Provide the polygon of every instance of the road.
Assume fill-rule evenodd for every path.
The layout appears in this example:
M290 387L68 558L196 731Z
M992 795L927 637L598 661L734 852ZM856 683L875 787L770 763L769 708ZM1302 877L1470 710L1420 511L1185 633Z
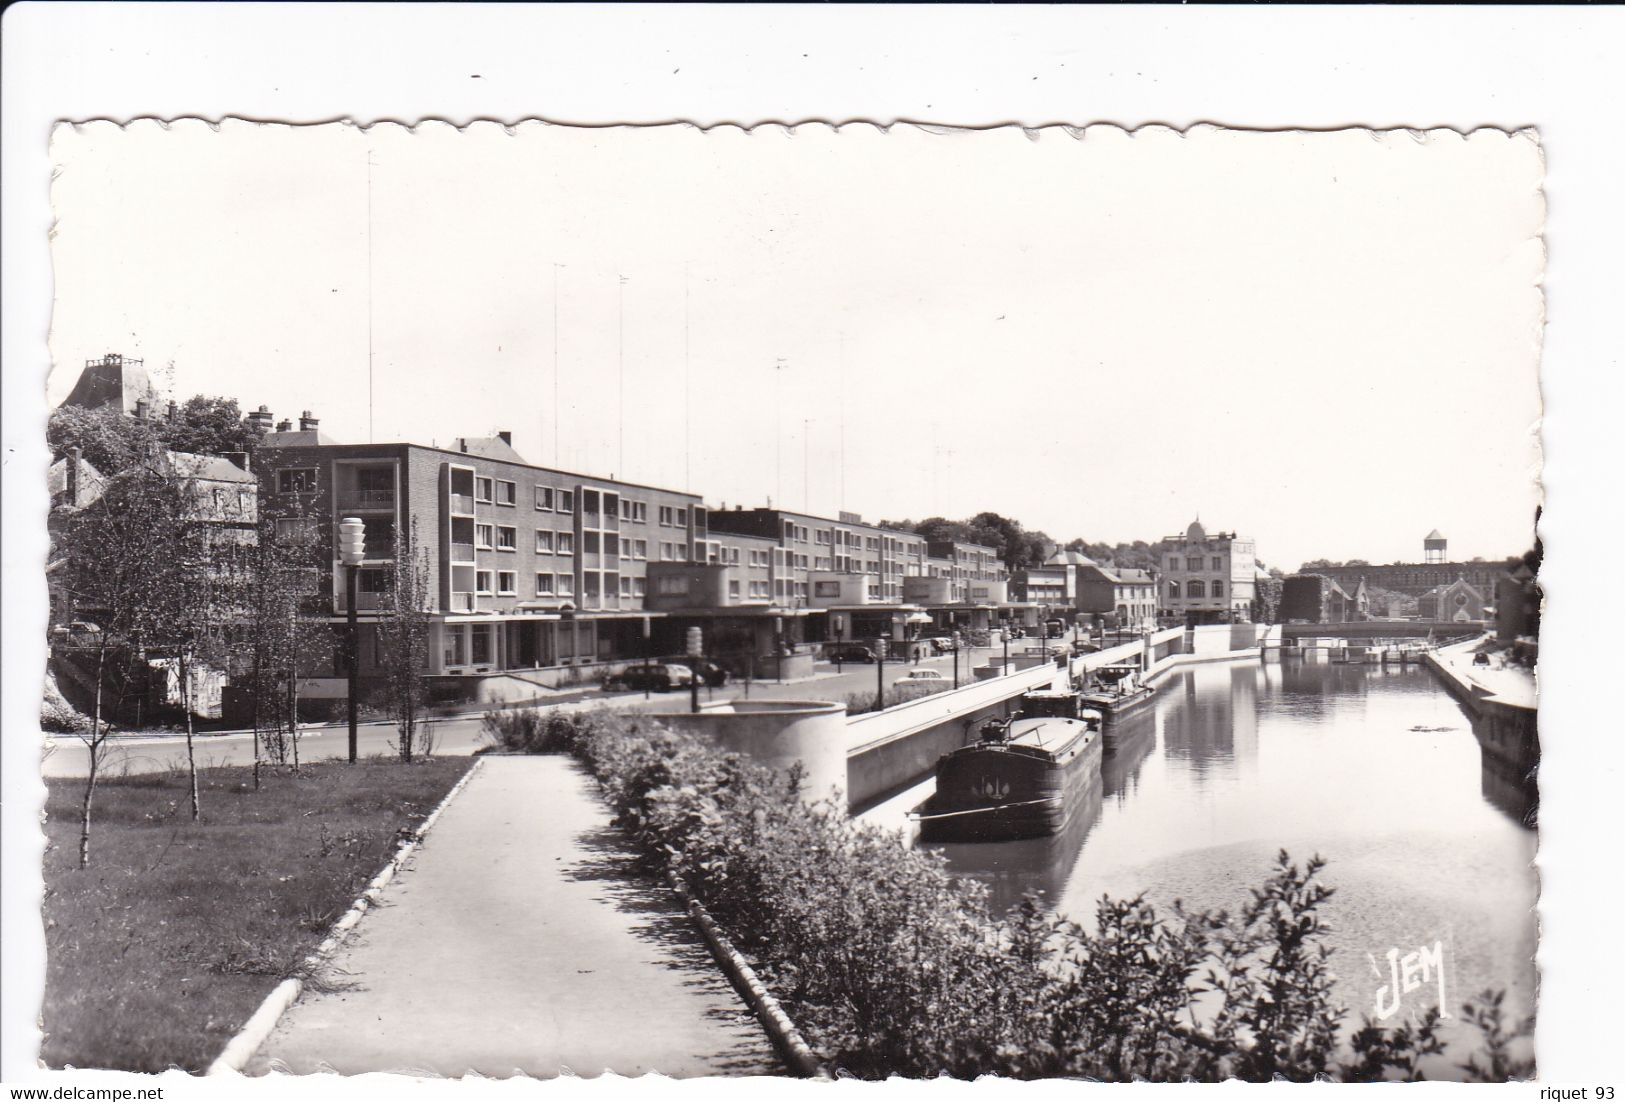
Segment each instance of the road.
M850 694L875 692L875 665L846 663L839 672L832 663L819 662L812 678L783 683L761 680L701 691L702 702L737 698L806 699L845 702ZM100 774L105 777L156 772L185 767L185 742L182 736L115 736L104 751ZM198 762L203 767L253 764L253 736L247 732L200 735L194 740ZM448 756L469 755L483 744L480 714L433 719L434 753ZM621 710L665 710L686 708L687 693L652 694L634 693L597 693L583 701L555 706L570 711L606 706ZM48 743L41 773L46 777L84 777L88 771L88 752L82 742L70 735L57 735ZM348 755L348 732L343 726L306 727L300 738L300 757L306 761L341 759ZM358 729L358 752L362 757L394 753L395 728L387 723L366 723ZM888 687L917 667L939 670L952 683L952 657L945 656L912 664L887 663L883 672ZM961 684L973 679L967 671L999 651L994 648L976 648L959 658ZM1022 640L1011 647L1017 654L1030 640Z

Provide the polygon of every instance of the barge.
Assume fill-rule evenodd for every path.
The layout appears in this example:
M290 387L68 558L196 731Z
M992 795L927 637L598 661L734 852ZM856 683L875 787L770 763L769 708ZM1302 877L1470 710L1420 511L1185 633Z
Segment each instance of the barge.
M943 754L936 766L936 791L915 813L921 824L921 840L927 842L994 842L1061 834L1099 777L1102 754L1102 716L1084 708L1077 692L1041 691L1024 695L1021 710L1009 719L991 719L982 724L977 742Z

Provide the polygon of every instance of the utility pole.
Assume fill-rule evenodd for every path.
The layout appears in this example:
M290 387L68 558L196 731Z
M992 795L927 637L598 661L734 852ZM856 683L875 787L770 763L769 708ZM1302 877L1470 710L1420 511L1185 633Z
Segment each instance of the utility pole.
M784 357L778 357L774 362L776 433L775 446L776 468L776 497L782 509L783 506L782 467L782 374L788 365Z
M348 694L347 705L348 735L348 761L354 765L358 757L358 703L359 637L357 613L357 578L360 565L364 559L364 523L360 518L346 517L340 523L340 560L346 571L346 581Z

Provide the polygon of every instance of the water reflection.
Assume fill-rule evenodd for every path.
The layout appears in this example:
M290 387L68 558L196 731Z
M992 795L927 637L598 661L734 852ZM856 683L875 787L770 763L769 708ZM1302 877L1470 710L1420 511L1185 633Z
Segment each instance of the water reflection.
M1075 866L1085 840L1100 818L1103 799L1102 779L1097 774L1084 787L1077 805L1062 831L1050 837L1009 842L944 844L923 847L943 854L953 874L972 877L990 886L993 912L1000 913L1019 902L1028 891L1041 894L1047 905L1053 906Z
M1300 862L1317 852L1329 861L1324 877L1336 890L1327 912L1339 998L1356 1016L1374 1011L1390 978L1386 954L1440 945L1450 1002L1487 987L1507 989L1510 1012L1521 1016L1533 1006L1535 952L1532 793L1483 755L1469 719L1426 669L1289 660L1281 664L1219 663L1191 667L1162 681L1151 721L1124 728L1102 761L1101 782L1065 836L993 846L943 847L954 870L989 882L999 906L1012 904L1028 889L1042 890L1058 911L1088 926L1100 897L1143 894L1161 910L1177 899L1195 908L1236 908L1268 873L1276 853L1284 847ZM1422 1012L1428 989L1407 994L1403 1016Z
M1101 768L1104 795L1105 799L1126 798L1136 786L1140 767L1151 754L1156 744L1157 719L1154 712L1143 711L1116 725L1107 742Z

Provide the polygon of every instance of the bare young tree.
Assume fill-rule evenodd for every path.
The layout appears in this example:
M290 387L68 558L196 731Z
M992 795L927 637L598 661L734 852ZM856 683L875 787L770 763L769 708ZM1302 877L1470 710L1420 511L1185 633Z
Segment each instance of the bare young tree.
M433 600L427 556L418 539L416 518L399 537L377 625L380 661L384 674L387 708L397 727L395 748L402 761L409 762L432 751L426 714L427 698L424 671L428 664L428 649Z
M311 500L305 494L260 502L255 541L239 550L237 574L243 607L239 664L245 671L253 709L254 780L257 788L263 761L298 766L297 679L301 658L323 632L323 626L311 611L318 594L320 542Z
M94 637L93 705L90 728L79 736L86 745L89 761L81 809L79 867L89 864L93 799L104 752L113 728L107 698L115 685L124 684L141 642L170 631L166 622L175 583L176 565L185 536L188 503L179 479L157 463L141 463L110 480L101 497L91 505L61 518L56 528L53 550L75 618L88 625L81 634Z

